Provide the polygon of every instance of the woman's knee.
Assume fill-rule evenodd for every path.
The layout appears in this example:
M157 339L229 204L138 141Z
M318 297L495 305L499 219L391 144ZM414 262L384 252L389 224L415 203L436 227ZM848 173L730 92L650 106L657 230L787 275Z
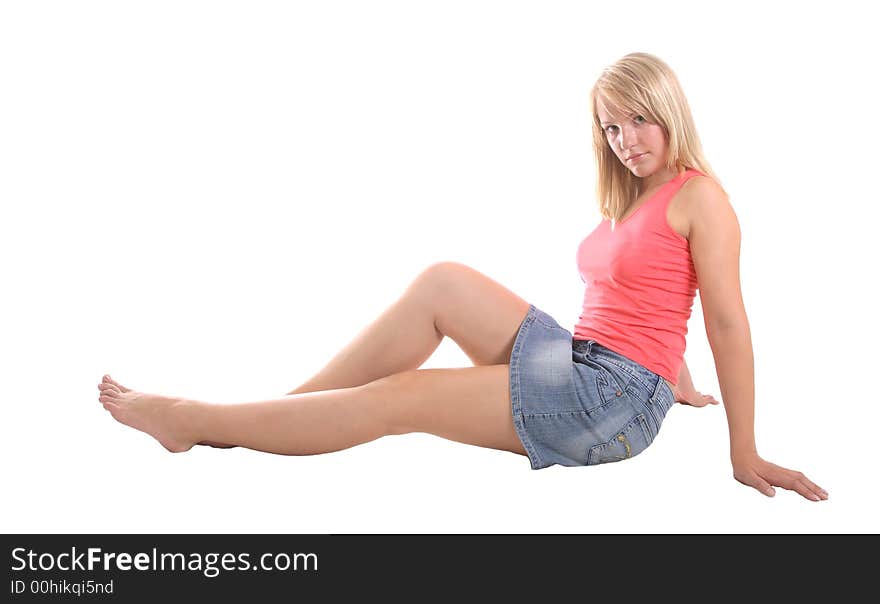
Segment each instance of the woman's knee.
M416 375L416 371L404 371L380 378L358 387L363 391L363 405L371 410L371 419L375 424L374 429L378 431L383 435L401 435L416 432L399 402L405 399L408 391L412 391Z
M421 292L427 290L428 295L435 298L438 293L449 290L462 280L464 273L469 267L461 263L450 261L442 261L431 264L420 272L414 280L411 287L413 289L417 289Z

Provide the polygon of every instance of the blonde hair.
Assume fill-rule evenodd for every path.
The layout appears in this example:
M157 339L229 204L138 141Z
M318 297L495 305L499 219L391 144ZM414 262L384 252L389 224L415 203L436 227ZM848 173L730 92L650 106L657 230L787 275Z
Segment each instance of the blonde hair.
M600 98L607 109L619 115L638 114L663 128L668 147L666 168L678 173L685 168L695 168L714 180L720 187L720 182L703 156L702 148L685 95L676 76L670 67L656 56L647 53L635 52L626 55L604 70L590 91L590 103L593 119L593 143L597 172L596 193L602 218L619 220L629 205L640 193L641 179L633 174L620 160L611 148L597 113L597 102Z

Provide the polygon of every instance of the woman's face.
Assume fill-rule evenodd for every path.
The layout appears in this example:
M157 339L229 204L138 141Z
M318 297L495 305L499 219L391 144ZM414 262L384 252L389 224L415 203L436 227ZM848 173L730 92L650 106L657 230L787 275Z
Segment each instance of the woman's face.
M616 156L635 176L644 179L643 185L645 189L662 184L673 177L665 167L665 162L668 148L665 133L660 125L648 122L642 115L621 116L609 113L600 98L597 103L597 113L604 131L605 137Z

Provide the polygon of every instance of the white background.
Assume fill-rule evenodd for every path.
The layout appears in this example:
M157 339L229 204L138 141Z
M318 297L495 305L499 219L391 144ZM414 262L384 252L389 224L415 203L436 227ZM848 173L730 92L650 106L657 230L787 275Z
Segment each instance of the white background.
M878 97L875 87L876 31L858 1L827 4L759 2L722 14L717 6L695 2L633 2L622 5L576 2L151 2L5 2L0 10L0 244L2 275L2 532L442 532L877 532L878 338L876 316ZM387 437L341 452L305 458L202 447L172 455L149 436L118 423L98 403L96 385L105 372L134 389L222 403L277 398L305 381L396 298L422 268L444 259L465 263L492 277L573 330L584 290L574 262L577 244L598 222L587 93L603 68L633 50L654 53L672 66L685 89L708 160L730 194L742 231L741 279L756 361L756 433L759 452L770 461L801 471L830 492L829 500L815 504L781 488L772 500L732 479L724 408L674 407L649 451L625 463L531 471L527 458L421 434ZM721 397L698 297L690 323L686 359L698 389ZM469 366L465 355L447 338L423 368Z

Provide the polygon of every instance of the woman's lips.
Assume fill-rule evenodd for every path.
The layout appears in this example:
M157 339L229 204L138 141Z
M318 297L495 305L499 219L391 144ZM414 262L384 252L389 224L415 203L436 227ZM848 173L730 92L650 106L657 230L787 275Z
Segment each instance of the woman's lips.
M625 161L633 161L637 160L642 157L648 153L643 153L631 157Z

